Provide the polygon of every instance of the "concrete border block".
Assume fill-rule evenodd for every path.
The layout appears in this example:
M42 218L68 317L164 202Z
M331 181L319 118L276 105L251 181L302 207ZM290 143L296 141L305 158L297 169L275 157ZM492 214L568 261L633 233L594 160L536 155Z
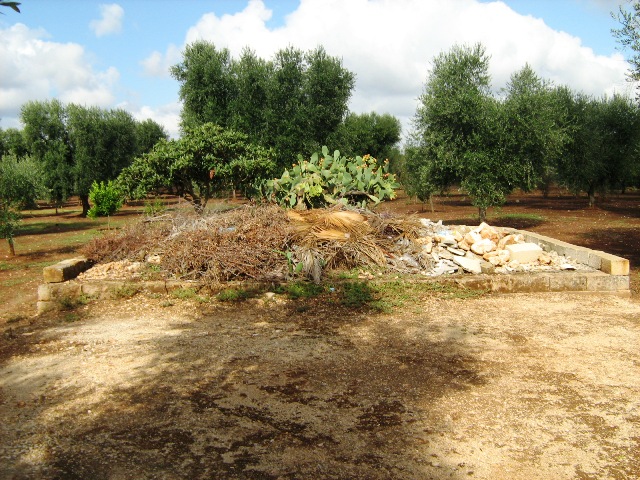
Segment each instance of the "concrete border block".
M83 257L78 257L58 262L57 264L49 266L43 268L43 275L45 283L61 283L76 278L79 274L88 269L91 265L87 258Z
M630 285L630 280L629 276L619 275L611 275L601 272L596 272L592 274L587 275L587 290L591 292L620 292L629 291Z
M601 269L602 271L611 275L629 275L629 269L630 269L628 260L605 252L597 251L595 252L600 256L601 260Z
M549 276L549 285L550 291L555 292L565 291L570 292L583 291L587 291L587 277L581 274L563 273L557 273Z

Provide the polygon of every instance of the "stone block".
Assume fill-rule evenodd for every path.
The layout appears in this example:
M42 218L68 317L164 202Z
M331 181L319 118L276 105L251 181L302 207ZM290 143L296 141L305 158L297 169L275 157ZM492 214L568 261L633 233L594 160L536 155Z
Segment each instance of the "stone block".
M42 284L38 286L38 296L37 294L38 301L47 302L52 300L51 290L49 284Z
M602 266L602 258L598 253L600 252L596 252L590 249L587 265L592 268L599 270L601 270Z
M90 267L90 263L85 257L80 257L62 261L54 265L43 268L43 275L45 283L58 283L70 280L76 277L81 273Z
M508 245L504 248L510 252L510 261L517 261L522 264L531 263L535 262L543 251L541 247L534 243L524 243Z
M49 294L48 296L49 300L56 300L62 298L72 298L80 296L82 292L82 287L80 284L73 282L75 283L65 283L49 284L47 285Z
M546 292L550 291L549 276L545 274L519 274L510 276L511 291L514 292L527 293L542 292Z
M55 310L59 307L58 306L55 302L51 301L38 301L36 306L38 315L51 311Z
M478 274L482 273L481 262L477 260L465 257L457 256L453 256L453 262L462 267L464 270L474 274Z
M597 251L597 253L601 259L601 269L602 271L611 275L629 275L629 262L627 259L603 252Z
M600 272L594 272L587 275L587 290L593 292L628 292L630 287L629 276L619 275L611 275Z
M588 265L589 261L589 257L590 249L584 247L578 246L571 246L573 247L567 250L566 256L573 259L579 263L586 265Z
M485 261L481 261L480 263L481 273L486 274L494 274L495 272L495 267L492 263Z
M587 277L584 275L573 273L557 273L549 276L549 283L550 291L587 291Z

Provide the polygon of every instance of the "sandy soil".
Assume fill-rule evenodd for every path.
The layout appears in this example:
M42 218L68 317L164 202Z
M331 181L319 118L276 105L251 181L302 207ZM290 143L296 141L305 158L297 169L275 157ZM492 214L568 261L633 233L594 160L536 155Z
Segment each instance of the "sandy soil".
M333 303L330 296L307 300L253 300L238 304L205 304L139 295L127 300L99 302L82 307L78 312L4 326L0 344L0 479L211 479L289 479L306 478L339 479L636 479L640 477L640 306L637 298L574 294L513 294L462 300L425 296L389 315L349 309Z

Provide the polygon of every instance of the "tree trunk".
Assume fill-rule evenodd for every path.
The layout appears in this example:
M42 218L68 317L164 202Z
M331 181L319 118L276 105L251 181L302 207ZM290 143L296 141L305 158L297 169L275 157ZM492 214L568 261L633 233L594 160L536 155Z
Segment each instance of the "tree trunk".
M14 242L12 237L8 237L7 240L9 246L10 254L12 257L16 255L15 250Z
M588 191L589 207L594 207L595 205L595 186L590 186Z
M429 195L429 200L431 211L432 215L433 214L435 210L434 209L433 196L431 195Z
M487 208L485 207L478 207L479 218L481 223L486 221Z
M87 217L88 212L90 208L89 199L89 198L88 194L84 195L79 195L80 201L81 199L82 208L82 212L81 216L83 217Z

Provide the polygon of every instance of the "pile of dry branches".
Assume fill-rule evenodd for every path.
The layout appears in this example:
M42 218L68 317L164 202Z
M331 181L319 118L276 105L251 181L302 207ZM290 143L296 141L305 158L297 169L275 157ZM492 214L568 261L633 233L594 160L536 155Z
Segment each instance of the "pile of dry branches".
M127 227L116 233L95 239L85 247L83 253L93 261L101 263L128 259L142 261L155 256L168 276L184 279L196 279L214 282L242 279L278 279L299 273L318 282L324 269L351 268L366 265L385 266L389 250L398 237L414 237L419 227L419 221L413 218L379 215L371 212L347 210L341 207L288 212L274 205L246 206L222 212L201 216L179 213L145 220Z

